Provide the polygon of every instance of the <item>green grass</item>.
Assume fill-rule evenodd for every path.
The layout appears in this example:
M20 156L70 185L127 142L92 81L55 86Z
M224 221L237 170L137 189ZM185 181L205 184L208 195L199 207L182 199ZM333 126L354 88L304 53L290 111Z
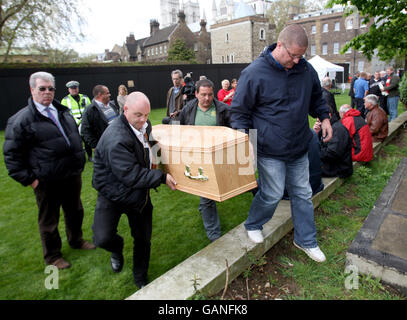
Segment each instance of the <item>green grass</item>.
M124 299L137 290L132 280L132 240L126 216L119 221L118 232L125 240L124 252L125 262L123 271L119 274L115 274L110 270L110 254L101 248L88 252L72 249L67 245L62 212L59 228L63 243L62 250L63 256L72 264L71 268L59 272L59 290L47 290L44 285L46 277L41 245L37 222L37 208L33 192L30 187L23 187L8 176L3 157L4 130L0 135L0 150L1 154L0 167L0 271L0 299ZM163 184L157 191L151 191L152 200L154 207L152 245L149 274L149 279L153 280L209 244L198 209L199 198L179 191L172 192ZM218 208L223 233L227 232L245 220L252 200L252 193L246 193L218 204ZM83 184L81 196L85 212L83 225L84 239L92 240L91 228L97 193L91 186L93 168L91 163L87 162L82 176ZM318 227L340 228L344 222L336 217L317 217ZM153 109L150 116L153 125L160 123L165 113L165 109ZM344 250L345 246L336 245L328 250L330 258L336 258L336 249ZM350 234L346 236L348 240L356 233L358 227L352 226ZM385 172L388 177L396 165L395 161ZM336 205L331 205L330 212L337 213L339 209ZM305 275L309 267L303 266L299 274ZM361 223L361 217L367 213L363 211L358 215ZM382 182L374 195L378 193L384 182ZM369 200L374 197L365 192ZM377 170L373 164L367 167ZM319 276L313 272L315 278Z
M378 299L383 300L406 299L401 294L397 294L394 290L390 290L377 279L359 273L358 282L358 288L349 290L345 286L345 281L349 273L345 271L346 252L362 226L365 219L367 217L391 176L403 157L407 157L407 146L401 149L394 145L388 145L383 148L384 155L380 156L369 163L356 169L353 175L328 198L322 202L316 211L315 218L317 228L319 245L327 257L327 261L323 263L316 263L307 258L301 251L291 248L289 254L280 258L283 265L291 264L291 268L280 268L280 272L288 279L294 280L298 288L299 294L282 296L283 299L366 299L373 300ZM288 246L288 241L285 237L282 242ZM407 144L407 138L405 134L403 143Z

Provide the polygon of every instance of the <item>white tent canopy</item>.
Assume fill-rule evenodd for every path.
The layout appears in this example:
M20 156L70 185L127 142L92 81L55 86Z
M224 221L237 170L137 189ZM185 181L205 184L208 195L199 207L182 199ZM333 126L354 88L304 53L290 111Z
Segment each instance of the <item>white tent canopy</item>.
M320 81L328 74L329 78L334 80L336 76L336 72L342 72L342 84L344 81L344 77L343 73L344 71L344 67L337 65L334 64L322 58L318 55L317 55L307 61L314 67L314 68L317 72Z

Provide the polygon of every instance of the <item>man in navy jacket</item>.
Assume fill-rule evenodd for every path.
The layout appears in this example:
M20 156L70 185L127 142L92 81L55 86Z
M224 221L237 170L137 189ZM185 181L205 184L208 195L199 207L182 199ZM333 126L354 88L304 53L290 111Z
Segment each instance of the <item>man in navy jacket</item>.
M315 70L303 57L308 47L308 40L304 29L298 25L289 25L281 32L276 43L266 48L262 54L242 72L231 107L231 124L234 129L257 129L257 164L260 188L253 200L245 225L249 238L256 243L263 242L262 228L265 223L271 219L277 206L283 195L285 184L289 193L294 227L294 245L301 249L312 259L319 262L325 261L325 256L317 245L313 206L311 199L312 193L309 181L309 166L307 152L312 135L308 121L308 114L321 120L324 141L329 141L332 136L332 129L329 120L329 109L323 97L319 79Z

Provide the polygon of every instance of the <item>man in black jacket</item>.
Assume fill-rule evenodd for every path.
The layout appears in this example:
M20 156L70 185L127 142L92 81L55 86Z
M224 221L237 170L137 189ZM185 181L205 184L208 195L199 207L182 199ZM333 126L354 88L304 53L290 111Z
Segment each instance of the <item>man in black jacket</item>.
M349 132L341 122L342 121L334 120L331 116L331 121L333 132L332 139L328 142L321 142L321 147L320 156L322 164L322 176L329 177L334 177L345 178L350 176L353 174L352 151L352 141L350 137ZM321 123L318 118L313 128L320 138L321 135Z
M87 106L84 112L80 131L84 140L92 149L96 148L97 143L105 130L119 114L119 110L112 100L110 102L110 93L108 87L101 85L96 85L93 90L93 94L94 98L89 106Z
M326 77L322 79L321 83L322 91L322 95L326 102L330 110L330 112L332 116L333 122L334 122L340 119L339 112L338 112L336 104L334 95L330 92L330 90L332 86L332 82L330 78Z
M32 96L28 101L28 105L11 117L8 121L5 134L5 141L3 150L5 162L10 176L24 186L30 185L34 190L39 210L38 224L42 242L44 261L48 264L54 265L60 269L69 268L70 264L62 258L61 249L61 240L58 230L58 224L61 206L63 207L68 243L73 248L92 249L96 246L82 239L82 224L84 213L80 197L81 187L81 173L84 167L85 156L76 123L69 110L54 99L55 85L54 77L50 74L45 72L38 72L31 75L29 82Z
M149 189L158 187L161 183L165 183L174 191L176 183L172 176L159 170L153 169L153 157L148 138L151 132L151 125L148 119L150 111L150 104L148 99L142 92L134 92L129 95L124 106L123 113L104 132L95 150L94 163L93 186L98 192L93 225L94 241L97 246L105 249L111 253L111 266L114 272L120 272L123 266L124 258L122 253L123 245L123 238L117 234L117 228L122 212L127 215L134 243L133 254L133 273L135 284L140 288L147 284L147 276L150 254L150 244L152 228L152 214L153 208L149 194Z
M213 82L207 79L203 79L195 83L196 89L196 99L191 100L182 110L179 117L181 125L193 125L216 126L225 126L230 127L230 120L229 105L214 99L214 87ZM221 229L220 222L215 201L202 197L200 199L199 209L208 238L212 242L219 238L221 235Z

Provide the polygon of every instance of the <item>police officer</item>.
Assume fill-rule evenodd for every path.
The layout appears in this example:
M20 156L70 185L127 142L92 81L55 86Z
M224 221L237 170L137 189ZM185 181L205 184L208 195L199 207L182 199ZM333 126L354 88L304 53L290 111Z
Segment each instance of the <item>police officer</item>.
M66 87L68 88L69 94L61 100L61 104L69 108L78 126L80 126L82 119L82 115L85 109L85 107L91 103L91 101L89 97L83 94L79 94L79 82L73 80L66 83ZM92 148L85 143L85 149L88 156L89 161L92 161Z

